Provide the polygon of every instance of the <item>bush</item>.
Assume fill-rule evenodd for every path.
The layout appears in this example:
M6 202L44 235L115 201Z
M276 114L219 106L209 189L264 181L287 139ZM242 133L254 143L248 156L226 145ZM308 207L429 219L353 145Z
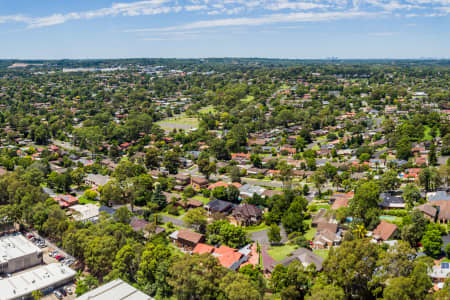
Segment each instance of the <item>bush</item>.
M204 197L209 198L211 193L212 192L208 189L202 189L201 192Z
M167 210L167 214L168 213L175 216L179 216L179 212L177 207L176 207L171 204L169 205L168 205L166 209Z
M386 210L382 212L383 215L387 215L399 217L403 217L407 215L408 215L408 211L404 209L395 209L393 210Z

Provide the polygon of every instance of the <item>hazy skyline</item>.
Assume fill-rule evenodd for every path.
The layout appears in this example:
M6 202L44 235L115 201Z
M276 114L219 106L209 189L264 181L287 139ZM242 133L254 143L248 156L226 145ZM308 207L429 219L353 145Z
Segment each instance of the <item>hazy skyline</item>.
M190 0L111 1L105 0L88 1L84 0L71 1L63 0L36 1L23 0L0 0L0 58L29 59L159 57L225 57L320 58L335 56L342 58L416 58L423 57L450 58L450 0L401 0L395 1L373 0L323 0L301 1L271 0Z

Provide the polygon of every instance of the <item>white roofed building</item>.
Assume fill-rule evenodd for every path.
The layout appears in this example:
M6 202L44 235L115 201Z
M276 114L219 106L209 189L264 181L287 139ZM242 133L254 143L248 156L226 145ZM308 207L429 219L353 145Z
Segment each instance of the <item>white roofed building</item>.
M0 238L0 273L11 273L34 266L42 263L43 259L43 254L42 250L22 235L18 234L14 235L4 236Z
M128 284L119 278L93 290L88 292L77 298L77 300L139 300L149 300L154 298L147 295Z
M76 274L77 273L66 265L55 263L40 267L18 275L6 279L0 280L0 300L7 300L24 299L30 297L33 291L39 290L45 292L63 285L67 283L72 282Z

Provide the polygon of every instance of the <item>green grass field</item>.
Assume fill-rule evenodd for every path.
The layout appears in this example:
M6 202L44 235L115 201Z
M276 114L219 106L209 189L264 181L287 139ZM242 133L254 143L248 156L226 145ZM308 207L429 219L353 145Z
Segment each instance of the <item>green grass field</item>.
M212 106L209 106L205 107L199 110L198 112L204 114L215 113L218 111Z
M182 115L176 117L170 118L157 122L156 124L160 126L161 128L166 129L179 129L188 130L193 128L198 127L199 121L197 118L193 118Z
M328 257L329 249L322 249L320 250L314 250L313 252L318 255L325 259Z
M78 198L79 202L79 204L89 204L89 203L93 204L97 204L98 202L99 201L95 201L89 200L86 198L82 196Z
M253 226L243 227L244 231L248 233L251 233L260 231L270 228L265 223L261 223L261 224Z
M283 89L287 89L291 87L290 86L286 84L284 84L279 88Z
M247 97L240 100L240 101L244 103L248 103L254 100L254 96L248 95Z
M424 126L425 130L424 131L424 136L423 140L430 141L434 138L430 135L431 131L431 128L428 126ZM437 136L440 136L439 128L436 133Z
M199 200L203 202L204 205L210 202L210 199L206 197L204 197L200 195L197 195L192 198L198 200Z
M304 234L305 239L309 240L313 240L314 238L315 233L317 232L317 228L315 228L311 227L312 219L309 219L304 222L307 224L308 224L309 228L305 234L305 236Z
M279 261L284 259L285 258L294 251L297 247L298 246L294 245L284 244L286 245L278 246L273 246L269 248L268 253L274 260Z

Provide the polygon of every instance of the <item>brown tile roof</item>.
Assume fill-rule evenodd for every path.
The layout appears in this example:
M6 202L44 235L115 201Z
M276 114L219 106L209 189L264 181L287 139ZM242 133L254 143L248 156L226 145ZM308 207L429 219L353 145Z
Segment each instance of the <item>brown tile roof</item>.
M331 232L336 233L338 229L338 224L330 223L326 222L328 223L319 223L317 227L317 231L319 232L327 230Z
M235 216L241 216L247 218L255 217L259 217L263 214L262 213L261 209L254 205L248 204L241 204L233 210L232 215Z
M395 224L389 223L383 220L382 220L375 230L373 232L374 237L377 239L382 239L383 241L387 241L393 234L397 229L397 227Z
M203 235L189 230L179 230L177 238L180 239L191 242L195 244L199 243L203 238Z
M336 210L342 207L348 207L349 201L351 199L345 198L337 198L333 204L332 203L331 209Z
M420 211L421 211L429 216L433 217L433 219L436 215L437 211L437 209L431 205L427 204L422 204L424 205L420 205L415 208L416 209Z

